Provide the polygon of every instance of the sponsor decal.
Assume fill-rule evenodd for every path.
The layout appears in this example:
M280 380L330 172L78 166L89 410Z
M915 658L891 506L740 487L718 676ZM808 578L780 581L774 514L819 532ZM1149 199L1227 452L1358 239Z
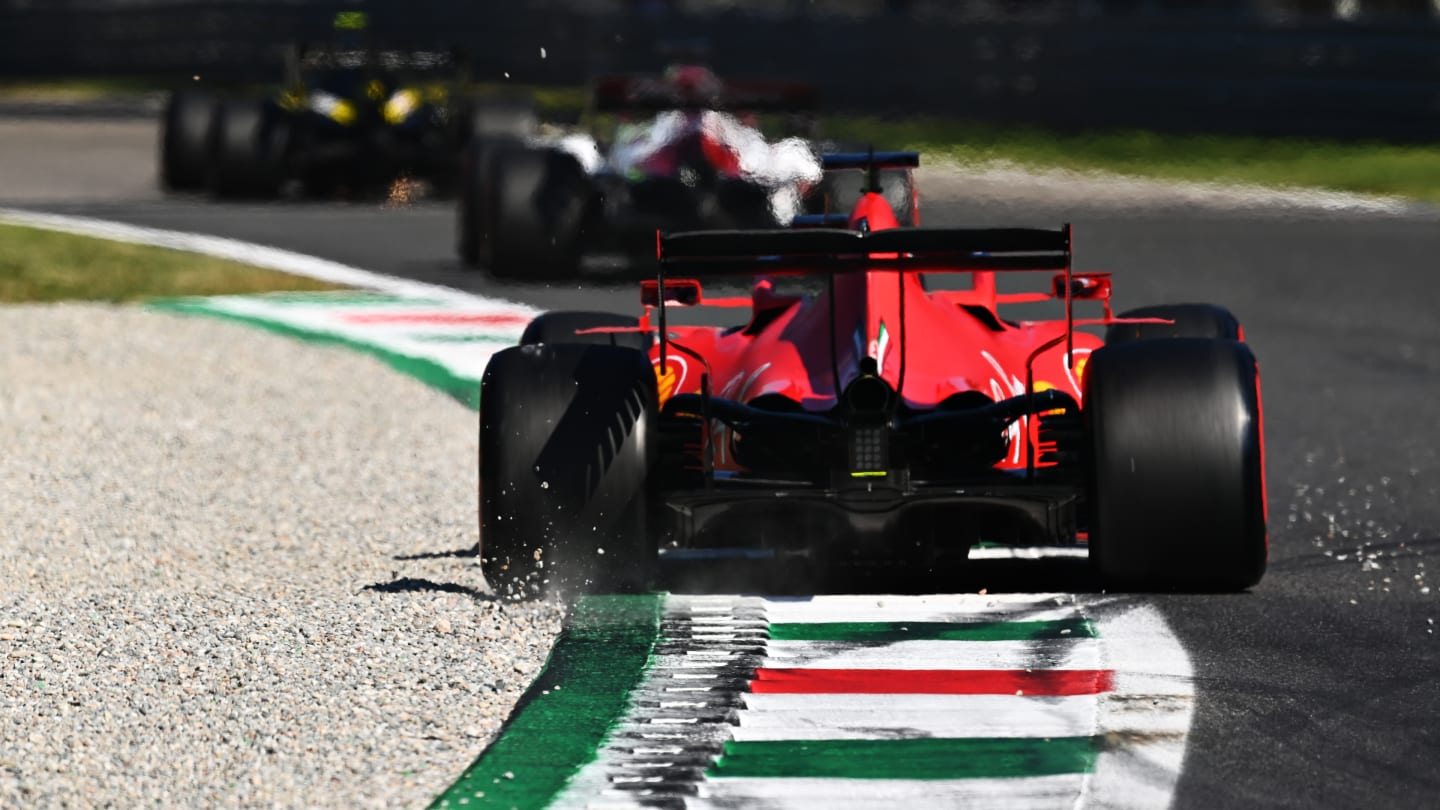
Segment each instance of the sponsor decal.
M876 361L877 368L883 370L886 356L890 343L890 336L885 321L880 322L877 339L870 341L868 356Z
M981 354L997 375L990 380L991 398L996 401L1025 394L1025 383L1016 375L1007 375L1006 371L999 361L988 351L982 349ZM1021 418L1011 423L1006 432L1010 448L1008 459L1011 464L1017 464L1022 460L1023 446L1021 440L1022 430L1028 429L1029 418Z
M688 364L683 357L672 354L666 357L666 368L662 370L659 358L651 359L657 379L657 388L659 403L663 405L672 396L683 388L688 372Z
M1091 351L1090 349L1075 349L1073 353L1074 366L1072 370L1067 363L1065 369L1068 378L1077 396L1077 402L1083 392L1082 386L1084 377L1084 373Z

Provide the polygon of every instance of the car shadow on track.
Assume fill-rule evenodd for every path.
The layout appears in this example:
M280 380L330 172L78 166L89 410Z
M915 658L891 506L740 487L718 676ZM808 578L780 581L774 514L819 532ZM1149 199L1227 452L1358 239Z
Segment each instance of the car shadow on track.
M452 582L438 582L429 579L412 577L401 577L390 581L372 584L364 587L362 591L385 593L419 593L426 592L447 593L464 595L480 601L494 601L495 597L486 591L476 588Z
M395 555L391 559L398 561L412 561L436 559L463 558L474 558L479 556L479 545L475 544L464 548L445 551L427 552L405 555Z

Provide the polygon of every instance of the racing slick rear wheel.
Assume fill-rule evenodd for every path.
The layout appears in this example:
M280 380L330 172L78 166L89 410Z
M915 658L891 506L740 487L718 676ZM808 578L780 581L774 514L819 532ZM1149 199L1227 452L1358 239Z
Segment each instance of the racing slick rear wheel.
M1083 410L1090 484L1088 493L1090 561L1103 581L1110 587L1227 591L1242 590L1258 583L1266 569L1267 545L1260 396L1256 361L1246 344L1224 339L1178 338L1124 342L1096 350L1090 357L1084 379Z
M533 135L540 125L532 101L528 99L475 99L466 103L460 122L463 128L461 143L471 138L492 138L520 140Z
M490 272L498 278L525 279L558 279L573 275L579 267L581 233L591 207L591 183L581 164L574 156L559 150L517 147L497 150L490 165L489 202L489 244L491 255Z
M606 345L553 344L512 347L493 356L482 378L480 426L480 510L482 570L496 595L514 598L558 592L569 594L641 590L650 584L658 553L648 525L658 444L652 437L658 422L656 380L647 357L637 350Z
M212 193L221 197L271 197L279 192L279 128L268 124L264 104L254 101L234 100L218 104L210 137L210 156L208 184Z
M466 264L475 266L490 262L489 237L488 188L493 158L497 152L522 146L524 139L534 134L538 127L538 120L531 101L518 99L469 100L458 117L461 130L457 138L461 146L459 204L457 208L457 252Z
M497 152L520 147L518 141L497 137L477 137L469 140L463 148L459 171L459 198L457 208L457 252L466 265L477 266L491 263L490 237L491 217L489 202L491 195L489 186L494 156Z
M1114 324L1107 329L1105 340L1107 345L1127 341L1163 338L1205 338L1235 340L1243 340L1243 333L1237 318L1228 309L1212 304L1190 303L1147 306L1122 313L1119 318L1153 318L1171 320L1174 324Z
M161 183L164 188L177 191L196 191L205 188L208 140L215 110L215 100L209 94L181 91L173 94L168 102L163 119L160 150Z
M626 347L648 352L653 340L652 336L638 332L601 332L585 334L575 334L582 330L611 327L634 328L639 327L639 319L633 316L604 312L582 311L555 311L541 314L528 324L521 337L520 345L549 344L594 344Z

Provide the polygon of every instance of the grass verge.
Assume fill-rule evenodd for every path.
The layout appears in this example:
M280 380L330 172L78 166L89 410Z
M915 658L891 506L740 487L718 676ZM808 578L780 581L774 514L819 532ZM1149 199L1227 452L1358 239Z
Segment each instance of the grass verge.
M124 77L109 78L101 77L74 77L49 79L0 81L0 100L23 101L78 102L111 99L121 97L140 95L165 89L163 85L149 79Z
M342 289L336 285L197 254L148 246L127 244L21 226L0 224L0 303L49 302L68 300L127 302L151 298L258 293L280 291L316 291Z
M826 136L849 142L872 143L883 149L916 149L929 156L968 162L1004 161L1035 169L1055 168L1099 171L1161 179L1319 188L1360 193L1396 195L1440 203L1440 150L1437 146L1259 137L1192 135L1120 130L1062 134L1032 127L998 126L939 119L889 121L861 118L836 118L825 121Z

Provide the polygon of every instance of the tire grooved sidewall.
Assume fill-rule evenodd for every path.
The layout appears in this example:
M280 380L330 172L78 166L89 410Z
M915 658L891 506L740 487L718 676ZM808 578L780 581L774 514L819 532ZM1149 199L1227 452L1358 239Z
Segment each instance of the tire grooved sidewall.
M493 586L526 581L540 591L558 587L577 592L642 588L655 553L647 533L650 475L654 443L646 436L655 425L655 380L645 356L635 350L601 345L555 344L516 347L496 354L486 371L481 393L481 546L486 573Z

